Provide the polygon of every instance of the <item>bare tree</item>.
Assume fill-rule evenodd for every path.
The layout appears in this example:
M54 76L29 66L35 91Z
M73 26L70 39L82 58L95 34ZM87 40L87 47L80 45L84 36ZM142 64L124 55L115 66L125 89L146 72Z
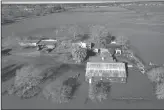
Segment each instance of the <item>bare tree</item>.
M108 28L104 27L106 26L96 25L97 26L93 26L90 28L91 40L90 38L91 42L95 43L95 46L99 48L106 48L107 46L107 44L111 43L112 39L114 39L110 33L109 32Z

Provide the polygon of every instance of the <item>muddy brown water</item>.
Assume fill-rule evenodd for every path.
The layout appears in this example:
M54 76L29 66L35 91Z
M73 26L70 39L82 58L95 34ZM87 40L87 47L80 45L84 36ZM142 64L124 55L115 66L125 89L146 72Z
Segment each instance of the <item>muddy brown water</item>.
M141 58L147 63L151 62L159 64L163 64L164 62L163 55L164 57L164 21L164 13L160 11L153 12L153 7L151 7L151 12L148 12L154 16L149 16L145 17L141 14L134 11L130 11L125 9L115 8L115 12L109 12L102 13L98 12L92 13L79 12L63 13L59 13L42 17L21 22L2 27L2 36L12 35L12 31L17 35L41 35L43 34L49 36L54 36L53 32L50 28L54 29L56 27L62 25L68 25L77 24L82 27L88 32L88 25L98 24L102 25L106 25L114 35L120 35L129 37L130 40L135 49L134 49ZM82 73L80 78L83 83L77 92L78 96L68 104L55 104L49 101L41 99L36 97L31 99L25 100L21 100L17 97L13 96L2 96L2 108L19 109L24 108L31 109L29 108L38 109L46 109L69 108L128 108L149 108L153 109L158 108L164 108L163 101L157 101L153 92L153 88L146 76L138 72L129 71L128 80L126 84L112 84L112 87L110 95L111 99L108 100L103 103L94 103L90 101L86 103L86 98L88 94L88 83L84 82L84 78L85 72L84 67L78 67L74 65L68 68L64 68L64 73L67 69ZM119 101L115 100L112 100L112 98L119 98L124 96L125 98L130 97L136 98L141 97L149 100L144 101L128 102L124 100ZM34 61L40 60L40 62L49 62L46 59L42 60L45 57L41 57ZM62 77L66 77L75 73L69 72ZM164 6L162 6L157 10L163 10ZM142 7L137 7L144 12L144 9L142 10Z

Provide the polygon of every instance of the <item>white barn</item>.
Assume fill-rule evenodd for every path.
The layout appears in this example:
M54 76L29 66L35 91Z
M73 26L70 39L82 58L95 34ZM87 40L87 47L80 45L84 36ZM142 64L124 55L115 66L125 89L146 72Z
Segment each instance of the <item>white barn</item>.
M126 83L127 74L126 73L126 68L124 63L110 63L94 62L88 62L86 68L86 75L85 73L86 80L87 82L92 83L92 81L99 80L105 80L111 82L117 82Z

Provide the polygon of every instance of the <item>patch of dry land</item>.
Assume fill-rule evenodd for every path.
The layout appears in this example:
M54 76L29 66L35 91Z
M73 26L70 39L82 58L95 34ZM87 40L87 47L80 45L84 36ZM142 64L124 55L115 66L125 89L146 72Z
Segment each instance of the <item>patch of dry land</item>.
M75 64L70 57L70 50L66 48L65 50L59 49L58 54L55 50L51 53L47 54L38 51L34 48L21 48L18 44L18 42L21 38L24 39L28 36L34 36L38 37L43 36L49 38L54 38L63 41L69 40L74 39L74 34L79 34L84 36L76 37L81 40L87 40L91 36L90 27L96 25L105 27L113 36L124 36L129 38L131 46L131 48L139 58L141 58L146 66L150 61L156 64L163 64L164 62L164 24L164 6L162 2L160 5L138 5L133 4L125 6L102 7L96 8L91 7L71 9L66 12L57 13L37 18L33 18L7 25L2 26L2 49L10 49L5 51L2 57L2 68L1 72L2 78L2 109L40 109L75 108L93 108L91 109L99 108L101 109L122 108L126 109L131 108L148 108L146 109L164 108L164 100L157 100L152 84L146 75L132 69L128 71L127 83L123 84L116 83L112 83L110 90L108 99L97 103L92 101L87 98L89 89L88 84L85 80L85 63L79 64ZM61 91L48 87L52 85L59 87L65 84L64 89L71 91L76 88L69 88L67 84L61 82L69 77L77 75L80 72L80 76L77 78L80 84L76 89L76 91L69 102L60 104L45 98L45 94L49 97L48 93L55 97L53 91ZM38 84L36 88L31 89L31 96L36 96L28 99L23 99L15 95L5 95L5 91L9 88L11 93L14 93L10 86L22 82L26 86L29 79L19 80L14 76L21 76L21 72L26 76L28 73L31 78L31 73L36 73L35 79L30 79L36 83L30 87L32 87ZM32 91L41 91L38 96ZM18 90L16 93L20 95L23 92ZM28 67L29 64L34 66ZM23 67L27 67L19 71ZM29 68L33 69L29 72Z

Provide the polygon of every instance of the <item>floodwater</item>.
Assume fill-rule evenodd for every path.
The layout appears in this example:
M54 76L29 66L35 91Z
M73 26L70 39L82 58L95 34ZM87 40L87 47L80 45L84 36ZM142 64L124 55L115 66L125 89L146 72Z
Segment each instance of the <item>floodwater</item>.
M134 10L129 10L118 8L105 8L111 12L97 12L93 13L85 12L71 12L57 13L50 15L34 19L29 19L22 22L4 26L2 26L2 36L9 36L13 33L20 36L33 35L41 35L54 36L53 29L61 25L70 25L75 24L81 26L86 32L88 29L88 25L92 25L96 24L100 25L104 25L108 27L113 35L127 36L130 40L132 45L138 56L139 56L147 63L151 61L158 64L163 64L164 62L163 56L164 56L164 12L160 10L164 10L164 6L154 7L152 6L148 8L140 7L139 6L134 8ZM78 91L78 96L68 104L53 104L52 102L38 98L34 98L27 100L21 100L14 96L2 96L2 108L15 109L21 109L25 108L30 109L30 108L37 109L45 109L68 108L126 108L149 108L153 109L158 108L164 108L163 101L158 101L156 100L153 92L153 88L146 76L138 72L130 71L128 73L128 80L127 84L113 84L111 90L110 94L111 98L130 97L135 98L141 97L147 99L147 101L128 102L126 101L114 101L110 99L100 104L96 104L89 101L85 104L88 91L88 86L86 82L84 82ZM83 70L77 69L77 71L84 71L84 67ZM84 74L82 78L84 81ZM116 10L112 12L111 10Z

